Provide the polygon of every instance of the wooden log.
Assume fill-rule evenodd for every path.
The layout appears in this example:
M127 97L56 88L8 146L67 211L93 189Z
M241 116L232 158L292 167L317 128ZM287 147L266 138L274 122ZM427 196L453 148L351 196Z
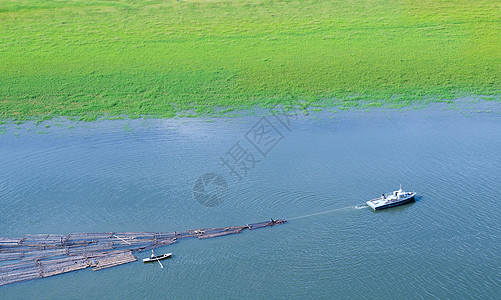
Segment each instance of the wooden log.
M128 251L114 253L93 259L93 261L91 264L93 271L95 271L115 266L138 260L132 253L132 251Z
M33 271L20 274L12 275L8 275L0 276L0 286L25 281L41 278L40 273L39 275L38 269L33 268Z
M1 265L0 268L0 276L5 273L11 271L16 270L20 270L33 267L35 266L35 262L31 261L29 262L22 262L5 265Z
M67 236L68 235L54 234L48 234L47 238L45 239L59 242L61 239L65 239Z
M0 248L0 253L18 253L30 251L41 249L40 247L33 247L25 246L27 247L21 246L13 247L10 246L6 247Z
M262 227L272 226L285 223L288 222L284 219L279 219L277 220L272 221L274 222L269 221L257 223L249 224L248 223L247 228L251 229L264 228Z
M268 222L264 222L249 224L247 225L249 229L253 229L260 228L264 227L269 226L270 221L266 221Z
M50 234L27 234L23 237L25 237L25 239L41 239L45 240L49 235Z
M163 239L168 238L175 237L175 232L163 232L159 233L156 233L155 238L158 239Z
M67 240L67 239L63 241L63 247L68 246L84 246L92 243L92 241L84 240Z
M17 260L21 259L22 257L22 253L20 252L16 253L0 253L0 261Z
M255 229L285 223L284 219L269 221L240 226L188 230L179 232L163 232L159 233L147 232L136 232L78 233L65 235L51 234L29 234L22 238L0 238L0 260L21 260L21 262L13 263L6 265L0 265L0 285L55 275L86 268L90 266L95 271L138 260L132 253L134 251L139 252L172 244L181 238L197 237L201 239L239 233L244 229Z
M112 249L119 250L129 250L138 251L139 249L143 249L156 243L158 243L158 241L155 241L151 242L144 243L138 244L136 244L132 246L126 245L115 245L114 243L114 248Z
M144 238L153 239L155 238L156 233L152 232L117 232L113 235L119 236L123 238L140 239Z
M39 240L54 241L58 241L62 238L66 238L66 235L54 234L27 234L24 236L25 240Z
M24 262L5 265L0 266L0 286L12 283L39 278L41 277L38 271L38 268L35 262L31 261L32 262Z
M104 233L74 233L70 234L67 240L69 241L78 240L86 240L91 241L95 239L102 239L111 238L114 233L112 232L106 232Z
M17 245L21 242L22 238L16 238L0 237L0 248L2 248L4 246L12 246Z
M86 246L76 247L69 247L68 250L68 255L73 256L71 255L76 255L85 253L96 252L113 249L113 243L97 243L99 244L94 244Z
M33 274L41 275L40 274L38 269L39 268L35 266L31 267L32 268L21 270L15 270L4 273L0 276L0 281L10 281L20 277L29 276Z
M175 238L170 238L170 239L158 241L156 243L143 247L137 249L134 251L140 252L149 250L154 249L172 244L173 243L177 242L177 239Z
M121 236L117 236L107 241L111 242L116 246L133 246L142 244L147 243L152 243L156 241L157 239L150 238L132 239L126 238L122 238Z
M55 234L27 234L21 242L23 245L40 246L52 246L61 245L61 242L66 236Z
M207 234L202 235L197 238L201 239L210 238L215 237L227 235L231 234L235 234L239 233L243 230L243 226L242 228L236 228L221 232L219 232Z
M73 271L87 268L89 266L86 259L83 257L68 257L62 260L58 260L57 262L49 260L45 261L40 261L41 271L41 277L47 277L69 272Z
M63 256L67 255L67 249L65 248L60 248L62 249L41 250L38 251L24 252L24 257L22 257L22 260L34 260L43 258L59 256Z

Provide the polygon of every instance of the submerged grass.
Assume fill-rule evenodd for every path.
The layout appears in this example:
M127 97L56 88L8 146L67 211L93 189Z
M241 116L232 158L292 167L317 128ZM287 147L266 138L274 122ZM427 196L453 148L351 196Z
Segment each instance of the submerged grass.
M443 101L470 95L499 97L501 88L501 9L499 2L487 0L464 1L454 0L325 1L311 0L298 1L242 0L128 0L102 1L2 0L0 4L0 119L18 119L34 118L41 121L52 116L73 116L85 121L91 121L103 116L112 118L118 116L137 117L148 115L161 117L211 115L223 114L239 108L266 107L284 103L320 107L339 106L343 109L351 107L405 106L421 101Z

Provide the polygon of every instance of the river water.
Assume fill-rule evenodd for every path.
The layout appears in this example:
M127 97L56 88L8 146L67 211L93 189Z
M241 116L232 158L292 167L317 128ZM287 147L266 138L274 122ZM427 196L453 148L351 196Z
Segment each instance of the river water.
M0 138L0 236L16 237L29 233L55 233L129 231L167 231L236 225L267 220L271 217L290 219L287 224L214 239L187 240L159 249L156 253L173 252L173 258L165 261L163 270L156 264L132 263L96 272L87 269L52 277L0 287L0 298L85 298L210 299L313 298L497 298L501 292L501 207L501 117L497 103L487 109L453 109L436 106L415 110L387 110L324 112L313 115L262 115L216 119L112 120L87 123L54 120L41 124L7 124ZM375 213L362 204L368 200L398 188L400 183L404 189L418 192L417 202ZM204 174L219 178L223 184L195 186L197 179ZM245 166L230 164L239 158L245 160ZM211 203L199 195L216 195Z

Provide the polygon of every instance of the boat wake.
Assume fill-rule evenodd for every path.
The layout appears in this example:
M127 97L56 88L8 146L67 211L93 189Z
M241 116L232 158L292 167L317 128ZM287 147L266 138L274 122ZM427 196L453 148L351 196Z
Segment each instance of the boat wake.
M299 216L287 219L288 221L293 220L305 218L315 216L329 213L343 210L354 209L360 209L365 207L369 207L366 205L358 205L356 206L348 206L346 207L329 210L324 211L310 214Z
M289 220L293 220L305 218L315 216L329 213L337 211L352 209L363 209L368 207L368 205L366 204L359 204L361 205L349 206L330 210L309 214L286 219Z

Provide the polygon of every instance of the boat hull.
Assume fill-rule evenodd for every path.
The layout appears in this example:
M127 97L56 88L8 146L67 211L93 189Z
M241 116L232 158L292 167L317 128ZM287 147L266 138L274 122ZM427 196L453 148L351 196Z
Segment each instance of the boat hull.
M380 205L376 206L377 205L372 205L368 202L367 201L368 206L374 210L375 211L393 207L405 204L410 202L415 201L415 195L412 195L412 196L402 200L389 203L388 203L384 205Z
M172 254L170 253L167 254L159 256L151 257L143 259L144 264L145 263L148 262L156 262L156 261L165 259L171 257Z

